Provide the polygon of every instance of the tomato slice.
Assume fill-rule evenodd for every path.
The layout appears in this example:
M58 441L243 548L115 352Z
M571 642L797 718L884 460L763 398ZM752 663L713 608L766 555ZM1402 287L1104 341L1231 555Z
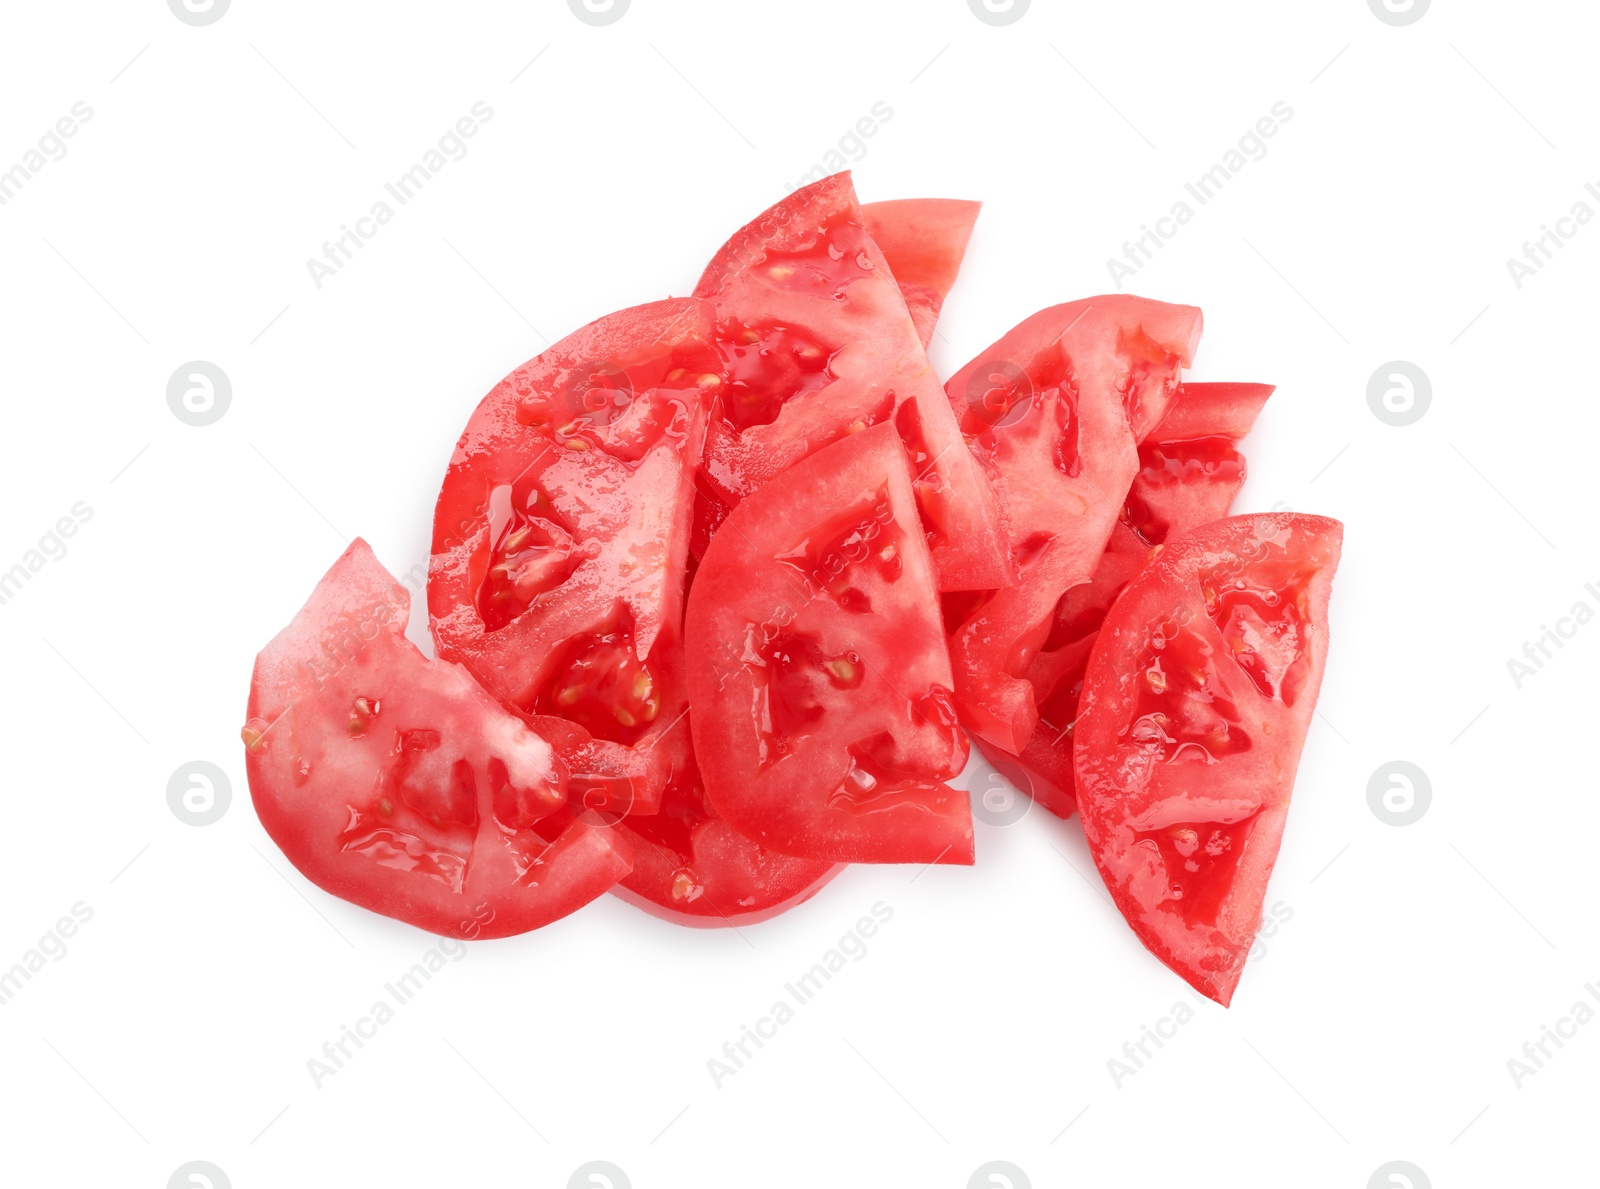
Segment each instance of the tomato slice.
M822 448L876 424L894 423L912 453L917 501L942 590L987 589L1011 580L995 498L975 459L967 451L885 256L868 232L847 173L839 173L797 191L743 228L719 251L698 283L696 295L714 302L729 377L709 429L695 548L698 557L727 512L779 473Z
M981 739L979 747L992 765L1052 812L1066 818L1074 812L1072 740L1084 670L1102 620L1121 590L1167 537L1225 516L1245 478L1245 461L1236 448L1274 388L1268 384L1183 383L1164 417L1139 446L1140 466L1117 524L1090 582L1071 588L1058 603L1049 637L1031 663L1028 674L1039 710L1039 722L1019 755L1012 755Z
M613 313L572 334L501 381L476 408L457 446L437 504L428 590L432 629L441 657L462 662L490 689L528 715L564 720L579 729L555 731L596 808L652 811L689 738L677 725L686 708L681 678L681 614L696 476L711 395L725 383L709 304L680 298Z
M1223 518L1179 536L1131 581L1107 616L1090 658L1075 730L1076 783L1082 821L1093 857L1117 905L1146 946L1201 993L1228 1005L1260 923L1267 882L1278 851L1299 758L1327 660L1327 602L1343 538L1338 521L1293 513Z
M900 289L924 347L930 344L945 298L955 281L982 203L952 199L902 199L863 204L861 210L867 231L882 251Z
M805 902L844 868L844 864L788 856L752 842L715 813L706 802L699 771L692 761L668 786L660 810L653 815L625 817L616 827L627 838L634 869L612 892L644 910L680 924L696 926L746 925L761 922Z
M1135 442L1164 415L1177 386L1180 367L1190 361L1202 327L1199 309L1114 294L1053 307L1025 320L951 378L946 390L972 454L982 461L1000 494L1017 582L949 613L958 621L950 640L958 709L969 730L997 748L1016 755L1024 748L1039 719L1035 691L1027 676L1033 657L1047 640L1055 608L1067 590L1092 578L1139 466Z
M358 538L321 580L306 605L256 659L244 737L251 794L262 825L291 862L311 881L336 896L443 936L498 937L527 931L566 915L611 888L630 868L610 832L579 818L552 830L549 823L567 804L566 771L549 743L504 709L459 665L426 659L404 636L410 598Z
M689 595L685 632L694 749L710 806L740 833L782 853L831 862L965 862L973 860L969 798L944 784L964 766L968 748L951 706L951 670L938 617L933 566L919 523L908 459L891 425L883 424L844 439L781 474L736 507L706 552Z

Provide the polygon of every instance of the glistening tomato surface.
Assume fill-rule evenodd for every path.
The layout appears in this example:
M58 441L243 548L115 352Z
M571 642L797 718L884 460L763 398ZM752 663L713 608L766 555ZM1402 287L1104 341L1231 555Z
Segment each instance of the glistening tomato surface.
M1074 811L1072 741L1084 670L1102 620L1123 587L1167 537L1227 515L1233 499L1245 480L1245 461L1236 448L1273 390L1268 384L1183 383L1166 414L1139 446L1140 469L1091 581L1069 589L1058 604L1049 636L1027 671L1039 709L1039 722L1019 756L1007 753L980 738L979 747L992 764L1051 811L1065 818Z
M931 342L944 300L956 279L982 203L952 199L902 199L863 204L861 210L868 233L881 249L901 291L924 348Z
M1093 857L1118 907L1148 949L1203 994L1228 1005L1260 923L1267 882L1277 855L1300 754L1315 705L1328 650L1327 606L1342 539L1338 521L1296 514L1267 514L1217 520L1176 538L1132 580L1104 620L1085 675L1074 749L1079 810Z
M961 721L978 736L1006 753L1020 753L1038 723L1039 711L1028 671L1035 654L1047 640L1055 608L1067 590L1092 578L1139 466L1135 443L1164 415L1177 386L1180 367L1190 360L1202 327L1199 309L1115 294L1049 308L1024 321L950 379L946 390L972 454L982 461L1000 495L1009 551L1019 579L982 599L952 607L951 654Z
M938 618L933 567L920 528L906 453L891 425L879 425L832 445L774 479L737 507L709 547L690 589L685 631L694 747L710 806L739 832L783 853L832 862L972 862L972 833L968 798L943 783L963 768L968 748L951 706L949 663Z
M612 892L644 910L680 924L700 926L746 925L768 919L804 902L844 868L844 864L787 856L748 839L715 814L706 802L699 771L691 760L686 769L676 774L667 787L659 812L646 816L630 816L616 825L627 841L634 869Z
M596 809L648 811L654 807L688 733L674 729L684 711L680 626L696 468L702 455L707 406L724 382L710 305L685 298L615 312L576 332L512 373L481 401L459 441L437 504L428 591L432 629L441 657L466 663L483 683L526 714L570 722L579 732L561 731L563 756L573 765Z
M504 709L458 665L426 659L404 636L410 599L358 538L321 580L304 609L257 657L243 737L253 802L266 831L303 875L333 895L440 935L495 938L526 931L566 915L606 891L630 869L610 832L578 819L552 830L549 823L567 807L566 773L549 743Z
M710 426L696 538L697 557L727 511L776 475L818 450L873 425L893 423L911 453L918 507L943 590L972 590L999 586L1010 579L993 492L962 440L894 276L866 228L848 173L839 173L797 191L743 228L719 251L698 283L696 295L715 303L719 343L727 359L728 382Z

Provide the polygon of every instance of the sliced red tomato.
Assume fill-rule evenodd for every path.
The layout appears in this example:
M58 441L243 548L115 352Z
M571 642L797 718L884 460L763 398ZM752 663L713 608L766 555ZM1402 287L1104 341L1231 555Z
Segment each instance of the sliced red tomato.
M955 281L982 203L952 199L902 199L863 204L861 210L868 233L882 251L900 289L924 347L931 342L945 298Z
M1162 420L1139 445L1140 469L1133 482L1124 512L1124 521L1146 542L1157 545L1169 537L1225 515L1245 478L1245 461L1236 449L1274 389L1271 385L1236 383L1186 383Z
M1300 753L1312 716L1327 656L1329 592L1340 551L1343 527L1334 519L1294 514L1265 514L1221 519L1176 537L1131 581L1106 617L1088 665L1075 732L1076 784L1082 821L1093 857L1117 905L1148 949L1203 994L1228 1005L1260 923L1267 882L1278 851Z
M538 722L560 718L577 730L553 730L595 809L651 811L687 746L687 731L674 729L686 709L681 679L681 614L697 470L711 396L724 384L710 305L691 298L640 306L607 316L573 334L505 378L479 403L457 446L437 504L428 591L431 622L440 657L465 663L485 685Z
M716 304L718 340L727 359L728 382L709 428L696 556L729 510L783 471L811 454L872 425L893 423L911 451L918 504L942 590L971 590L999 586L1011 579L994 496L976 462L962 446L959 431L883 253L868 233L847 172L837 174L797 191L739 231L717 254L700 280L695 294Z
M1057 605L1050 634L1028 669L1040 719L1020 755L1012 755L981 739L979 748L995 767L1052 812L1067 818L1074 810L1072 740L1084 670L1102 620L1124 586L1167 537L1225 516L1245 478L1245 461L1236 448L1273 390L1268 384L1183 383L1165 416L1139 446L1140 469L1091 581L1069 589Z
M966 763L967 743L953 712L949 662L938 617L934 570L919 521L906 452L891 425L883 424L844 439L780 474L736 507L706 552L690 591L685 630L693 741L708 803L735 830L779 852L830 862L972 862L972 832L968 797L944 784Z
M499 704L460 665L426 659L404 636L410 599L359 538L332 567L292 622L256 658L244 737L251 794L262 825L291 862L311 881L336 896L441 935L488 938L524 932L566 915L611 888L630 868L611 833L580 819L549 828L567 806L566 772L551 745Z
M743 925L761 922L805 902L844 868L844 864L787 856L751 841L715 814L707 803L698 769L692 762L668 786L660 810L653 815L627 817L616 827L627 839L634 869L612 892L646 911L681 924L701 926Z
M1052 307L1024 321L950 379L946 390L972 454L983 462L1000 494L1010 554L1019 576L1015 584L961 607L950 643L961 720L980 738L1013 755L1023 750L1040 717L1028 667L1048 636L1055 608L1067 590L1092 578L1139 466L1135 442L1164 415L1177 387L1180 368L1190 361L1202 327L1199 309L1115 294Z

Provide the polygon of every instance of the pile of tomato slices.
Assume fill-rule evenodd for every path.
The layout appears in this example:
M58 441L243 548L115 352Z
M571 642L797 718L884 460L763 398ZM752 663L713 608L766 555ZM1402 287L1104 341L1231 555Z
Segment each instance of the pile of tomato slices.
M301 873L333 894L436 933L481 938L527 932L608 892L682 925L747 925L805 902L848 863L972 864L975 840L968 793L951 784L969 760L969 742L1049 812L1078 817L1114 901L1147 947L1201 992L1227 1004L1253 940L1326 659L1328 597L1342 526L1314 515L1228 515L1246 472L1239 446L1273 389L1260 384L1186 382L1201 332L1200 310L1126 295L1091 297L1034 313L943 383L925 353L978 214L978 203L938 199L859 204L846 173L799 190L732 235L688 296L619 311L582 328L511 373L480 402L456 445L437 504L426 594L435 658L405 638L410 597L357 539L256 662L243 737L254 804L267 831Z

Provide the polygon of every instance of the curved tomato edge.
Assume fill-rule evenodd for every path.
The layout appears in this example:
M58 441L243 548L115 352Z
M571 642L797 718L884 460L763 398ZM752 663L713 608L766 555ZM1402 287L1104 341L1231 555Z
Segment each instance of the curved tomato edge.
M324 869L302 858L295 818L267 791L266 754L245 747L247 783L258 822L283 856L298 873L319 890L362 909L434 935L466 940L488 940L523 934L545 926L570 915L601 896L633 870L630 855L602 832L582 823L554 843L565 852L603 842L594 857L606 860L594 891L573 907L551 912L496 915L488 922L458 919L475 910L464 902L448 914L425 898L373 895L368 887L334 867ZM387 579L393 599L409 611L411 595L377 560L367 541L357 536L318 581L317 586L291 620L254 658L245 721L259 717L264 655L314 601L324 580L361 554ZM454 664L427 658L408 638L405 642L426 664ZM391 907L397 905L413 909L413 915L427 920L410 919ZM474 683L491 702L499 701L473 677ZM590 882L570 877L568 883Z
M662 920L685 927L707 929L734 928L763 923L808 902L850 864L839 863L833 865L823 874L801 890L773 903L751 911L726 914L714 909L709 913L695 913L669 907L657 900L628 886L625 879L609 889L610 894L639 909Z
M1230 1006L1249 954L1250 945L1242 946L1232 970L1208 979L1138 921L1146 907L1125 892L1101 858L1107 846L1091 813L1078 813L1094 863L1117 909L1148 951L1197 991L1226 1008ZM1207 529L1226 522L1269 521L1280 524L1309 526L1330 541L1333 555L1316 580L1321 584L1320 610L1325 629L1328 596L1342 547L1344 525L1336 519L1305 513L1257 513L1226 517L1178 535L1130 581L1124 596L1138 583L1155 581L1183 563L1195 537ZM1114 633L1102 632L1086 668L1079 719L1093 709L1096 670L1115 668ZM1074 746L1074 775L1077 788L1093 787L1083 778L1092 765L1103 762L1104 757L1089 757ZM1320 693L1321 671L1316 684L1302 692L1312 710ZM1265 860L1264 884L1276 864L1278 845ZM1286 818L1288 807L1287 801L1280 811ZM1291 793L1295 774L1290 775ZM1327 639L1323 645L1325 662Z
M906 462L904 445L891 423L883 423L823 448L777 476L762 490L768 494L779 485L794 486L798 481L794 476L831 451L862 451L870 449L877 440L894 441L902 462ZM706 588L696 583L691 588L686 604L684 628L685 652L691 658L688 684L692 704L697 670L697 658L705 651L694 646L710 632L703 622L712 613L705 609L704 597L696 598L696 592ZM951 843L932 861L952 865L971 865L975 860L973 827L970 812L965 815L965 836ZM705 785L707 799L717 814L733 828L749 837L748 829L740 823L740 815L728 813L726 803L721 804L709 778ZM709 747L710 738L704 734L706 717L702 714L690 714L690 724L696 755L704 755L716 750ZM717 545L726 533L720 533L712 541L698 572L702 573L715 564L715 555L730 546ZM779 853L801 858L819 858L815 855L802 854L784 844L763 840L760 844ZM965 731L960 731L962 759L956 770L965 763L970 747L970 741ZM840 859L835 856L819 856L846 863L886 861L856 856ZM745 500L730 514L730 518L749 515L750 500ZM909 484L909 470L907 466L905 478ZM707 770L702 763L702 776Z

